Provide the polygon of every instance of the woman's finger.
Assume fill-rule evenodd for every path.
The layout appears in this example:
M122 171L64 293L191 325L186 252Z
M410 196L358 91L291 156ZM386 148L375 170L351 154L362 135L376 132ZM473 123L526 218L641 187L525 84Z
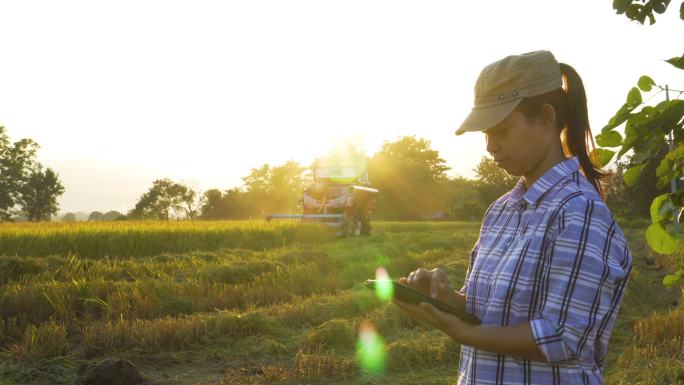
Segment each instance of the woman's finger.
M448 279L445 273L436 268L431 271L431 275L430 294L432 298L437 299L439 293L438 288L439 290L439 285L445 282L448 282Z
M438 287L441 283L441 281L439 275L433 274L430 284L430 295L433 299L437 299L438 293Z

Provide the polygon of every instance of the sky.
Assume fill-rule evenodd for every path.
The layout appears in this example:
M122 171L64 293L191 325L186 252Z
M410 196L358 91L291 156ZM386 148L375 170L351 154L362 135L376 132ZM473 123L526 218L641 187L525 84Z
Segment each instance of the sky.
M37 160L57 171L66 191L59 199L61 212L129 210L155 179L172 178L200 191L238 187L251 169L266 163L277 166L291 159L307 165L341 141L354 141L372 155L384 143L408 134L429 140L450 168L449 176L474 177L473 168L486 153L482 133L452 134L472 107L474 83L483 66L509 55L544 49L552 51L558 61L572 65L584 79L593 131L596 135L624 101L627 92L642 74L649 74L656 82L684 89L684 75L662 60L681 55L684 21L679 21L676 4L652 26L643 26L613 12L610 0L380 1L369 0L323 1L168 1L0 1L0 124L6 128L11 139L32 138L41 145Z

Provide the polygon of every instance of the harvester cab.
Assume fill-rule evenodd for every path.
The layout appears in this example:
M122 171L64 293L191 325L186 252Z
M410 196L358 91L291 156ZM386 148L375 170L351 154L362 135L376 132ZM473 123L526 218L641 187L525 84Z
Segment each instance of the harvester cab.
M376 195L379 191L369 186L366 159L354 161L337 161L332 159L322 158L315 161L313 167L313 184L303 192L301 203L303 214L272 214L267 216L267 220L291 218L321 223L338 229L337 234L344 236L370 235L371 227L370 220L373 212Z

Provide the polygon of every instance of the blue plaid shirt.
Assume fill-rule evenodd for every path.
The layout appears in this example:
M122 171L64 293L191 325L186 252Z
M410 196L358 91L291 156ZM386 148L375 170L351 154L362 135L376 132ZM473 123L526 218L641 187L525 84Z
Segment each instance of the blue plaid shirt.
M603 384L603 365L611 331L614 326L632 264L632 258L623 233L599 195L579 169L579 162L575 156L557 164L550 169L527 190L522 177L513 189L501 197L489 207L483 220L479 238L470 254L470 263L462 293L466 294L466 310L480 319L483 325L502 326L530 323L535 342L549 362L538 361L494 353L463 345L461 349L458 384L537 384L541 385L580 384Z

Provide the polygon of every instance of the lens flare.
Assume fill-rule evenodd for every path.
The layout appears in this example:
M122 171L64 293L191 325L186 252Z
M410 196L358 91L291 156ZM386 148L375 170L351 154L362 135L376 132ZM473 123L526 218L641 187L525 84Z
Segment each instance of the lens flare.
M381 301L386 302L390 301L393 296L393 288L392 283L386 271L383 267L379 267L376 271L376 280L375 289L376 295Z
M363 321L359 330L359 339L356 348L357 356L362 372L369 375L376 376L381 375L384 371L386 363L386 351L383 339L378 334L370 321Z

